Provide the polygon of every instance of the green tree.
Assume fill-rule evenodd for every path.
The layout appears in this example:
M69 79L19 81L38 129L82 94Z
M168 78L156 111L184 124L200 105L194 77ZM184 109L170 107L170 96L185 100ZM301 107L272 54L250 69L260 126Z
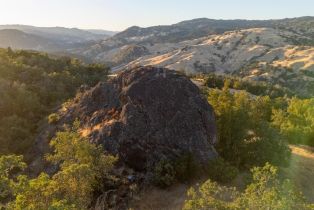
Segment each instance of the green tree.
M243 91L233 93L228 89L229 82L226 82L223 90L211 90L208 95L208 101L213 106L217 118L218 132L218 140L219 138L217 149L220 155L227 161L238 167L242 167L249 168L256 165L260 166L268 162L276 165L287 164L289 160L289 149L278 131L272 127L271 120L272 100L268 97L253 97Z
M53 154L48 155L47 159L60 167L60 170L52 176L44 173L40 174L37 178L31 179L24 175L19 175L15 180L8 177L10 170L14 167L25 168L25 164L21 162L21 157L11 156L4 156L0 158L0 169L4 169L5 173L1 174L1 196L16 198L7 204L7 209L22 210L27 209L31 210L44 209L87 209L91 202L94 190L102 189L103 178L107 180L117 158L109 155L105 155L102 147L90 143L77 132L77 123L72 129L57 133L56 137L52 140L50 144L54 150Z
M298 209L302 210L314 208L314 206L306 202L303 195L297 190L289 180L285 180L281 181L278 177L278 168L275 167L267 163L264 167L255 167L251 170L252 174L252 183L248 185L243 193L238 192L235 188L221 186L217 183L210 180L207 181L198 188L191 188L188 192L188 198L185 202L184 209L189 210L215 209L219 210L223 209L238 210L242 209L255 210L262 210L266 209L279 210L291 210Z
M309 145L314 147L314 99L304 99L292 98L289 102L287 110L277 109L273 111L273 124L280 129L282 134L292 143L297 143Z
M26 168L26 164L22 161L24 157L20 156L13 155L10 155L6 156L0 156L0 207L5 204L3 203L12 196L13 192L12 186L15 182L12 178L10 173L14 170L22 170Z
M77 92L78 88L82 86L86 87L93 86L99 82L107 79L109 68L99 64L88 65L70 58L66 57L53 58L44 53L25 51L14 51L10 49L0 49L0 143L3 145L24 145L13 147L7 146L0 148L0 154L8 154L12 153L23 154L27 151L34 140L33 136L37 134L38 128L53 109L74 96ZM15 126L13 118L17 119Z

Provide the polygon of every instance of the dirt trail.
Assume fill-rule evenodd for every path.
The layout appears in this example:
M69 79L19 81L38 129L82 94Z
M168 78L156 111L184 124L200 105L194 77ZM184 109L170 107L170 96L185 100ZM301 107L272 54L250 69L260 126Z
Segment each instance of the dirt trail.
M309 147L305 146L290 146L291 150L292 150L291 163L288 168L283 169L286 174L288 178L292 180L310 202L314 202L314 148ZM133 210L181 210L183 206L184 202L186 198L186 191L194 184L187 185L181 184L177 184L169 189L165 190L153 187L148 189L143 192L136 198L134 200L131 205ZM234 185L240 188L243 188L243 177L239 176Z
M302 191L306 197L310 202L314 202L314 148L309 147L305 146L290 146L292 152L291 162L290 167L284 170L287 174L288 178L292 180Z

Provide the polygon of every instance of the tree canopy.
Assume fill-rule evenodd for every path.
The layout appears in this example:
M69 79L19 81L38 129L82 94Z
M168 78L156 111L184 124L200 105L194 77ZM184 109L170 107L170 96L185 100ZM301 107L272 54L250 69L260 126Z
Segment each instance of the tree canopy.
M0 154L8 154L12 153L23 154L33 142L34 137L37 133L38 126L42 124L46 116L59 105L75 95L79 87L83 85L92 86L98 82L106 79L109 69L105 66L96 64L88 65L82 63L77 60L66 57L53 57L44 53L25 51L16 51L0 49L0 145Z

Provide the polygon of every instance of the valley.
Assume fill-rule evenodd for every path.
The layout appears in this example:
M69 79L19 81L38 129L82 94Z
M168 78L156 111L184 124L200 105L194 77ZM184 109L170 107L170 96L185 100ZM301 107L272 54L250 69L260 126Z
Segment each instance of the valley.
M28 209L33 210L51 209L62 210L108 209L113 210L160 210L239 209L260 210L268 209L281 210L291 209L309 210L314 208L314 148L314 17L259 20L228 20L201 18L183 21L170 25L162 25L146 27L132 26L120 32L107 30L58 27L38 27L27 25L0 25L0 210Z

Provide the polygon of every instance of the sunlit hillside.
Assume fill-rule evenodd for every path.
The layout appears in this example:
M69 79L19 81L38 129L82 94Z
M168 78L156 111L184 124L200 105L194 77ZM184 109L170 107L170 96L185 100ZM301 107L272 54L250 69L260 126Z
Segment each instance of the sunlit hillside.
M62 0L0 0L0 210L314 210L314 1L304 0L291 1L203 0L184 1L178 0L115 0Z

